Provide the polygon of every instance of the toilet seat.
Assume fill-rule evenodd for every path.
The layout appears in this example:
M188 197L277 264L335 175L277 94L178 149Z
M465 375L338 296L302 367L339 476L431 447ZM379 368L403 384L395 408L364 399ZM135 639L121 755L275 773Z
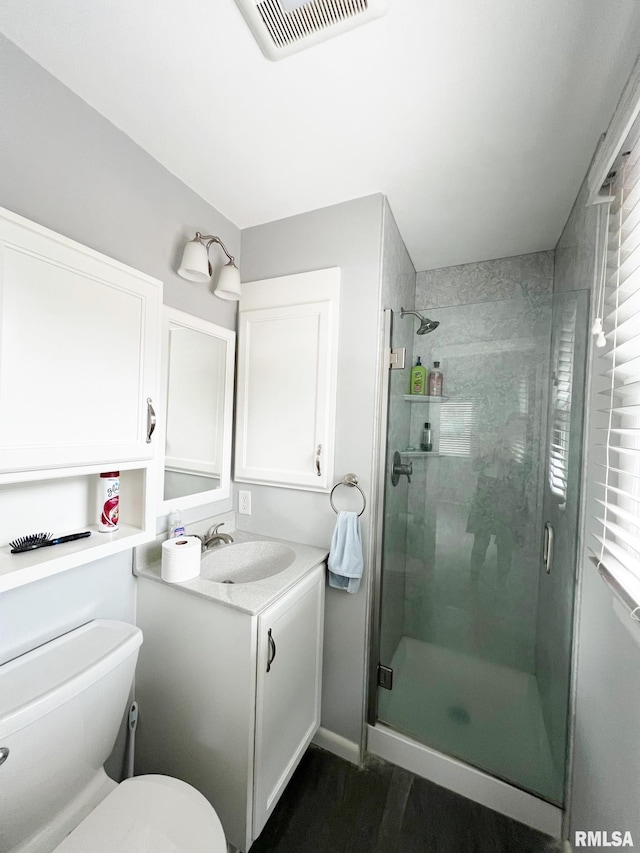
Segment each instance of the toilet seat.
M202 795L187 783L163 775L145 775L126 780L119 785L56 847L54 853L155 853L226 853L227 847L222 826L214 809Z

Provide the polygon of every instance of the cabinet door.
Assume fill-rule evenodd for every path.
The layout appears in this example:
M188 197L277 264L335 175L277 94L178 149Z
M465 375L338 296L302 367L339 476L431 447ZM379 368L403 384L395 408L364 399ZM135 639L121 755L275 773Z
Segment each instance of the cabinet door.
M9 471L95 464L152 458L153 444L146 441L155 395L162 283L0 208L0 470Z
M259 835L304 752L320 724L323 619L324 609L324 566L319 566L304 580L260 616L258 622L258 656L253 824L253 839Z
M339 272L335 269L244 285L239 327L236 463L235 480L309 489L326 490L332 483L337 373L337 339ZM283 294L282 281L288 282Z

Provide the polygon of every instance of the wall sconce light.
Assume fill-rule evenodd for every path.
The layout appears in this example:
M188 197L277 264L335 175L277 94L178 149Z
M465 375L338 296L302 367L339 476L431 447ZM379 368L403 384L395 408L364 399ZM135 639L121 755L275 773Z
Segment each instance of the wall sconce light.
M239 300L241 295L241 287L240 274L233 257L228 251L220 238L211 235L203 236L200 232L196 232L195 238L187 243L184 249L182 260L177 272L184 279L196 282L208 282L213 274L208 254L209 247L214 243L219 244L229 260L221 269L214 295L227 300Z

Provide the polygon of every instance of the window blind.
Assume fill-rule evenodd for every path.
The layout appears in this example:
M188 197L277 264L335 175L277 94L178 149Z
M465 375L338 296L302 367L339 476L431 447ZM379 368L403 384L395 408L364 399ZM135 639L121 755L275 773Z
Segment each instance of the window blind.
M475 433L475 405L471 402L442 402L441 407L439 449L440 455L469 456L471 452L471 445L472 437Z
M553 382L551 391L552 403L552 413L550 427L548 465L548 480L551 491L559 498L561 508L566 504L571 420L571 410L576 322L576 303L574 302L563 310L560 320L560 326L554 337L552 357Z
M640 145L637 141L623 156L619 170L610 189L613 198L609 211L604 289L602 322L607 344L602 350L596 350L595 377L596 404L592 412L593 424L591 455L597 474L592 495L592 554L640 606Z

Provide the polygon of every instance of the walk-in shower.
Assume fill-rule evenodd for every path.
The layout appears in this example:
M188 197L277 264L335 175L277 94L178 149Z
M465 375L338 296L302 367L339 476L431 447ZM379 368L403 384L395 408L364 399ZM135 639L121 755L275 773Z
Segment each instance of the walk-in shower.
M566 293L528 292L524 289L513 297L428 308L432 329L439 325L438 335L417 338L400 317L413 312L396 309L388 320L391 348L405 348L408 366L420 356L426 365L438 359L445 373L442 398L409 395L409 369L389 371L384 483L378 599L374 637L370 725L389 729L558 807L563 803L565 773L585 361L588 314L588 291ZM396 451L412 475L392 485L391 468ZM425 420L432 424L433 450L420 452L419 434ZM553 558L549 546L555 533Z

